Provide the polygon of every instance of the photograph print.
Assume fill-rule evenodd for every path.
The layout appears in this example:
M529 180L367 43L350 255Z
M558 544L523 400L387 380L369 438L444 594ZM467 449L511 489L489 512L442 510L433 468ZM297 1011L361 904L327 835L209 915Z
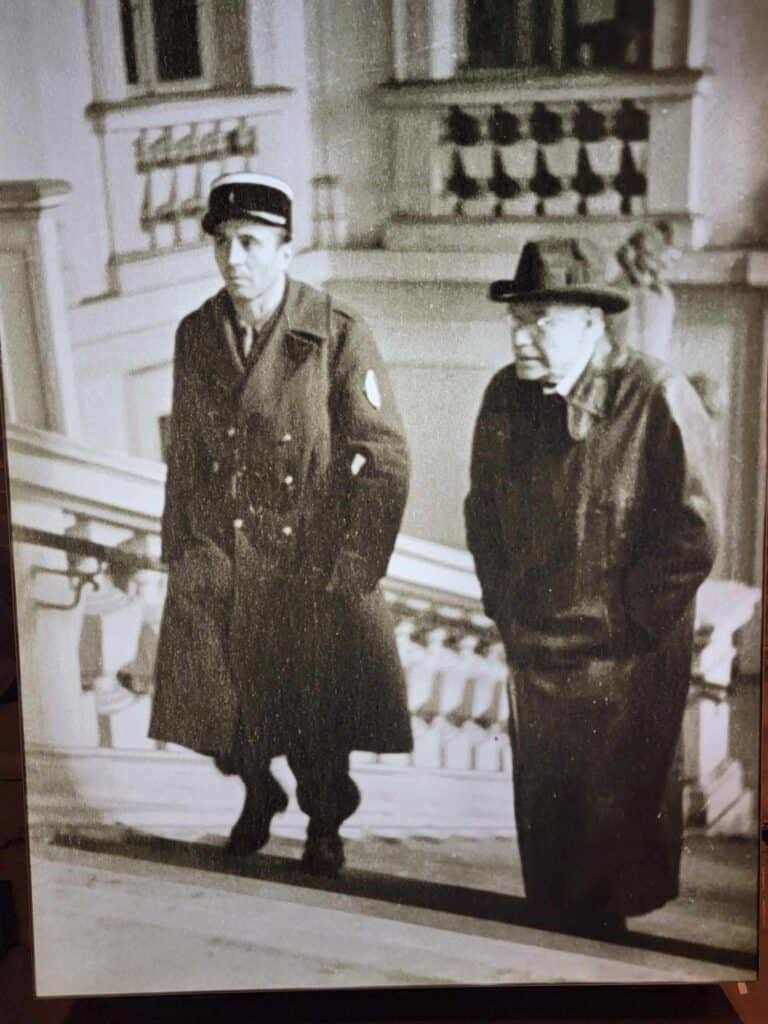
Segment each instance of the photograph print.
M768 26L760 0L723 5L696 0L110 0L5 1L0 49L0 132L0 331L33 922L35 985L38 996L589 983L668 983L754 980L757 971L759 762L768 292L767 138L762 115Z

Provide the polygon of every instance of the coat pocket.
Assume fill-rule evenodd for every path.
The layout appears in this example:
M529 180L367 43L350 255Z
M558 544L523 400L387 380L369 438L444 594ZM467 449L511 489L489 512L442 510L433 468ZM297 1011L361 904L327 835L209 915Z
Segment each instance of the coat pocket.
M201 539L186 549L182 557L175 562L170 571L168 584L169 592L183 596L187 601L207 607L222 607L231 600L233 588L233 569L231 561L223 551L210 541Z

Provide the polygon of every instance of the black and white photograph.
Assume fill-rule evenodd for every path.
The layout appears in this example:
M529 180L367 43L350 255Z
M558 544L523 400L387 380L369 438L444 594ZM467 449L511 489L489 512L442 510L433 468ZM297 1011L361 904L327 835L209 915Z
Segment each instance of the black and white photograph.
M0 337L36 994L43 997L567 984L658 984L748 981L757 977L762 608L768 355L768 19L764 0L4 0L0 7Z

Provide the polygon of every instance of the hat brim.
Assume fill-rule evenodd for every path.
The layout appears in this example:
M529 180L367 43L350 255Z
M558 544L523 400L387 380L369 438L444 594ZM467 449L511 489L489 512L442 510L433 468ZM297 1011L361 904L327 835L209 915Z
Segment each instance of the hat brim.
M262 223L275 228L289 230L288 226L284 218L278 218L275 214L255 212L232 205L225 210L213 211L209 210L203 217L201 223L205 233L212 235L219 224L232 220L246 220L258 223Z
M626 294L619 289L605 288L591 288L587 286L568 286L558 289L546 289L522 292L515 289L514 282L510 280L501 280L491 283L489 294L491 301L510 304L521 303L539 303L543 302L582 305L599 308L608 314L620 313L627 309L630 303Z

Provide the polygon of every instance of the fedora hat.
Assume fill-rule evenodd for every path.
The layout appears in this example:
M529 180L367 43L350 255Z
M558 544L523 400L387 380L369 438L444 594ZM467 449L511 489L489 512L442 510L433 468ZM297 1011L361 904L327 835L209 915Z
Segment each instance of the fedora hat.
M598 307L608 314L618 313L628 308L629 300L623 291L607 284L594 254L576 239L550 239L527 242L522 249L514 280L497 280L490 285L489 296L492 301L508 303L535 302L563 303Z

